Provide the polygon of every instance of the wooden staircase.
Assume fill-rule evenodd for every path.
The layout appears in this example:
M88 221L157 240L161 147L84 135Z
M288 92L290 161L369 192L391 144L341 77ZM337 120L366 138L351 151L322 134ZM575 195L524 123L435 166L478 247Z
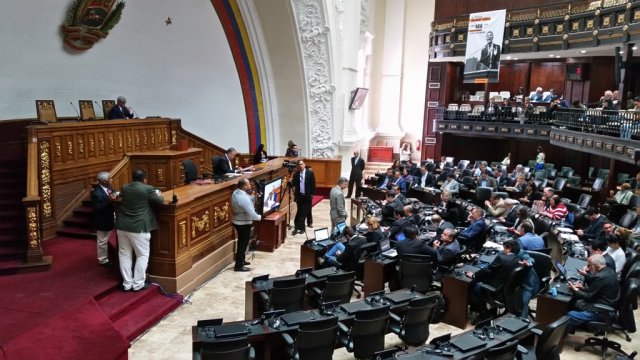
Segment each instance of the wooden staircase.
M393 164L390 162L366 162L365 170L364 171L363 176L365 179L376 174L377 173L386 173L386 170Z
M26 161L23 159L6 159L0 161L0 275L8 275L22 272L41 271L48 269L48 265L40 264L29 266L23 262L26 256L27 246L26 236L27 232L25 212L22 200L26 193L26 187L24 179L26 179Z
M91 202L88 198L82 202L81 206L73 210L73 215L63 221L63 227L56 232L58 236L92 240L96 240L96 233L91 224L93 209Z

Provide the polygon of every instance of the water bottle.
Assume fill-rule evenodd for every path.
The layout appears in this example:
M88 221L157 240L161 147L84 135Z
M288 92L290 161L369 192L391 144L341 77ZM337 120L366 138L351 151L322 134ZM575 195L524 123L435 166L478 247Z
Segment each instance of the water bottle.
M556 287L551 287L551 293L552 297L557 297L557 291Z

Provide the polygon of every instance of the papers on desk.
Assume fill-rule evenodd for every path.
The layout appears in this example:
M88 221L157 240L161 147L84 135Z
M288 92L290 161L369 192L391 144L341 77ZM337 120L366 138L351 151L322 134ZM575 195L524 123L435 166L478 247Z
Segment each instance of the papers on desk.
M198 179L196 180L191 182L191 184L201 185L212 184L213 184L213 181L210 179Z
M230 177L236 177L241 176L243 175L239 173L235 173L235 172L233 173L226 173L225 176Z
M579 240L578 236L572 233L563 233L559 234L559 237L565 241L579 241Z
M573 230L570 228L562 227L558 227L556 228L559 232L566 233L573 233Z
M486 241L483 246L485 248L491 248L501 250L503 250L503 246L494 242L490 241Z

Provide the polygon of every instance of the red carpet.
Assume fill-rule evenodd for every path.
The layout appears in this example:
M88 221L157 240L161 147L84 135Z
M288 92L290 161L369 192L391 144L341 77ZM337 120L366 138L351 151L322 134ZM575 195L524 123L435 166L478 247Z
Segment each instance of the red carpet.
M324 199L323 196L315 195L312 198L312 206L314 206L316 205Z
M146 290L134 293L120 291L120 275L117 267L109 268L97 266L95 241L64 238L43 241L44 253L53 256L53 264L50 272L31 273L0 277L0 287L3 293L0 299L0 359L60 359L93 358L117 359L126 358L130 340L134 339L180 305L179 300L161 295L158 287L154 286Z

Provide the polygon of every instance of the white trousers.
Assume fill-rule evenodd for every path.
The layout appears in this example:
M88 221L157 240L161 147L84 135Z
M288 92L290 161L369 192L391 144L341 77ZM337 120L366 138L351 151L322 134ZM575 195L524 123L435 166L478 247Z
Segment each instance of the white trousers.
M123 278L123 286L124 290L136 290L141 289L144 285L146 277L146 271L149 257L150 247L150 243L151 233L133 233L121 230L117 230L119 253L120 270ZM133 252L136 256L135 266L132 273Z
M97 240L97 257L99 264L104 264L109 261L108 256L108 240L111 234L112 230L106 231L96 230Z

